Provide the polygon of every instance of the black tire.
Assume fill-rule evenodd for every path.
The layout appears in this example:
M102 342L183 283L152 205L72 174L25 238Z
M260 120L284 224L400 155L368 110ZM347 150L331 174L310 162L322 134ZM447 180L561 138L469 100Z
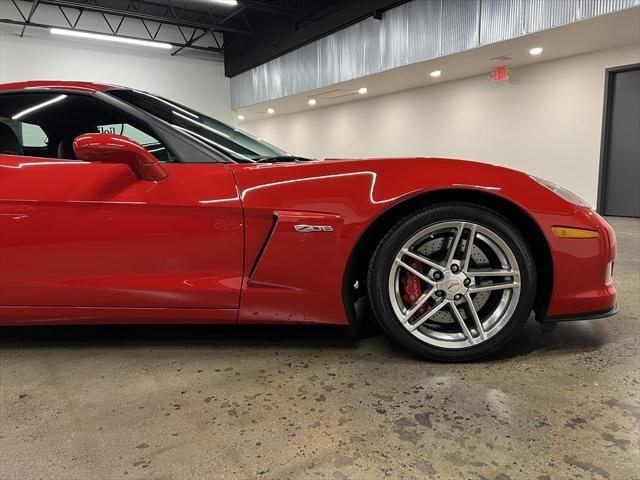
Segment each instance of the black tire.
M511 340L523 326L531 313L536 293L536 268L530 248L519 230L505 218L493 210L476 205L461 202L435 205L418 211L399 221L381 240L370 261L367 281L369 294L373 310L380 325L387 335L396 343L422 357L439 361L467 361L481 358L498 350ZM460 220L474 223L490 230L504 241L514 254L520 268L520 295L511 317L498 333L479 344L464 348L450 349L438 347L421 340L408 331L402 324L394 312L389 295L389 275L396 256L403 244L421 229L438 223L453 220Z

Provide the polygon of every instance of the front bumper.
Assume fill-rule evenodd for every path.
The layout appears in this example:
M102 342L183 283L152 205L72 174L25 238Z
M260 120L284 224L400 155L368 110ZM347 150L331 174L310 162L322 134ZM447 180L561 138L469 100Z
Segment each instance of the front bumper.
M616 290L612 280L607 278L607 270L613 267L616 256L616 244L615 233L609 224L594 211L588 208L579 207L572 215L536 214L536 218L548 242L553 262L553 281L551 297L543 322L597 318L601 318L615 314L617 310L616 301ZM553 235L551 229L554 225L594 230L600 234L598 238L559 238Z
M615 315L619 309L618 304L614 304L614 306L608 310L573 314L553 316L549 316L543 319L544 322L557 322L570 321L591 320L605 318Z

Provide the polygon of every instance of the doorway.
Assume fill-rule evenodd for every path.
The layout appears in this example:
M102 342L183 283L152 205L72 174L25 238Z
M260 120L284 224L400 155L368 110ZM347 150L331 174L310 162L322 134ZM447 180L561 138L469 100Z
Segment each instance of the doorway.
M602 215L633 217L640 217L640 63L606 70L605 99L598 199L598 210Z

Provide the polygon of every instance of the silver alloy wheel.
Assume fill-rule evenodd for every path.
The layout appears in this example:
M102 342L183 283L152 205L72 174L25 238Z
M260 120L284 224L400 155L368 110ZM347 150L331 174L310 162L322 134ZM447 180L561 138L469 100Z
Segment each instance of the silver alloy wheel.
M408 239L397 253L389 273L388 287L391 304L398 320L409 332L420 340L433 346L450 349L457 349L475 346L486 341L501 331L513 315L520 296L520 271L518 263L510 247L495 233L483 226L468 221L458 220L434 224L422 229ZM408 300L402 285L408 275L420 282L420 295L416 298Z

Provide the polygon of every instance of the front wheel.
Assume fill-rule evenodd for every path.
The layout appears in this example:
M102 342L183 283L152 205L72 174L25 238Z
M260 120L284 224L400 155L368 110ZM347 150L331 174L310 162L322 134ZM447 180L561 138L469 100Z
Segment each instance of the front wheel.
M368 277L369 296L376 316L383 329L397 343L424 357L436 360L461 361L476 359L493 352L509 341L527 320L534 302L536 286L536 269L530 249L519 231L507 219L491 210L464 202L425 208L398 222L381 241L370 262Z

